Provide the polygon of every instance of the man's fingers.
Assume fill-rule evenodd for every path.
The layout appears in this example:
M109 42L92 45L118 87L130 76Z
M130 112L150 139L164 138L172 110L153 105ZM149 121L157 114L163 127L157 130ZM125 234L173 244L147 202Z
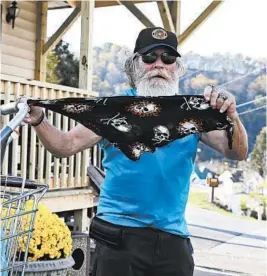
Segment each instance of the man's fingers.
M217 109L220 110L221 113L224 113L227 109L227 113L230 107L232 107L234 108L235 103L235 99L234 96L227 91L223 89L219 88L216 88L211 85L208 86L204 88L204 97L206 101L209 101L210 105L213 109ZM232 112L233 111L231 111L228 112Z
M218 94L217 92L213 92L211 93L210 104L213 109L215 109L217 104Z
M18 99L18 102L25 103L27 103L27 98L26 97L22 97Z
M24 118L23 122L27 123L27 124L31 123L32 120L29 118Z
M219 102L217 101L218 97L218 94L214 86L208 85L210 86L205 87L204 92L204 96L206 100L206 101L210 101L210 104L213 109L217 108L217 104L219 105L219 109L222 105L224 103L220 101Z
M225 100L221 108L220 109L221 114L222 113L226 111L231 104L233 104L232 100L230 99L226 99L228 100Z
M216 109L221 109L222 105L223 107L224 102L225 101L221 98L217 98L216 107Z
M204 92L204 96L207 101L209 101L212 93L212 87L211 86L207 86L206 88L205 86Z
M24 124L31 124L33 121L31 115L28 113L23 120Z

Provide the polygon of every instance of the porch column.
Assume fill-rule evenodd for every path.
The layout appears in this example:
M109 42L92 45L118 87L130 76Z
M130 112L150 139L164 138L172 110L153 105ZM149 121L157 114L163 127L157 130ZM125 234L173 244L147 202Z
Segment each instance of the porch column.
M47 18L48 2L46 1L37 1L36 4L36 41L35 62L35 80L44 81L46 80L46 55L43 55L43 48L46 41L47 31Z
M93 25L93 14L95 2L91 0L89 1L81 1L81 30L80 53L79 76L79 88L89 90L87 91L92 91L92 61L93 45L92 41Z
M168 2L170 9L171 16L173 23L175 31L177 37L179 37L181 33L180 27L181 19L181 1L171 1L173 2ZM178 38L178 50L179 48L179 42L180 42ZM177 91L179 95L179 83L178 85L178 91Z
M84 89L88 91L88 93L92 91L92 85L93 65L92 63L93 59L93 45L92 41L93 25L93 15L95 2L91 0L89 1L81 1L81 30L80 51L79 74L79 88ZM87 216L87 210L85 209L75 211L75 225L81 232L88 231L89 223ZM88 179L87 174L87 168L89 164L89 149L82 152L84 153L79 153L76 155L82 155L82 163L80 169L77 165L75 174L80 176L80 172L82 180ZM89 185L86 183L82 183L82 186Z

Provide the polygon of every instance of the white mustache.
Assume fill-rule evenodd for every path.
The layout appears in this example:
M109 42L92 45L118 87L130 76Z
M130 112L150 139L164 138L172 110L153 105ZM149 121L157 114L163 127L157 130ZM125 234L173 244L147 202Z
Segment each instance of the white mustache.
M154 77L159 76L165 79L165 80L169 80L171 79L169 74L164 70L160 70L156 69L152 71L148 71L142 78L143 79L150 79Z

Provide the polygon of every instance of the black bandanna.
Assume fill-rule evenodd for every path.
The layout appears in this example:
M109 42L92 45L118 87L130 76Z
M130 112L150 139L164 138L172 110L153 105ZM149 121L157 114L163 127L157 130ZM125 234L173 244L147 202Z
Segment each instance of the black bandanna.
M28 100L29 105L40 106L64 115L82 124L93 131L100 136L107 139L115 146L121 150L126 156L132 160L138 160L143 153L148 152L154 152L157 147L162 147L175 140L186 136L192 134L217 130L225 130L227 133L229 149L232 149L233 124L230 118L225 114L211 108L210 104L205 100L203 96L180 96L148 97L135 97L123 96L96 98L68 98L53 100Z

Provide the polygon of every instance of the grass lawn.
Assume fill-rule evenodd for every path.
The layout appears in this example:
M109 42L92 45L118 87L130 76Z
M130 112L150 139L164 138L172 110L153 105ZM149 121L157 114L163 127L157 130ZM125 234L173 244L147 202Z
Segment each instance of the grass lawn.
M199 207L205 209L218 212L219 213L236 217L250 219L254 219L246 216L238 216L230 212L216 206L216 205L209 202L209 194L204 192L199 192L190 190L189 198L188 203Z

